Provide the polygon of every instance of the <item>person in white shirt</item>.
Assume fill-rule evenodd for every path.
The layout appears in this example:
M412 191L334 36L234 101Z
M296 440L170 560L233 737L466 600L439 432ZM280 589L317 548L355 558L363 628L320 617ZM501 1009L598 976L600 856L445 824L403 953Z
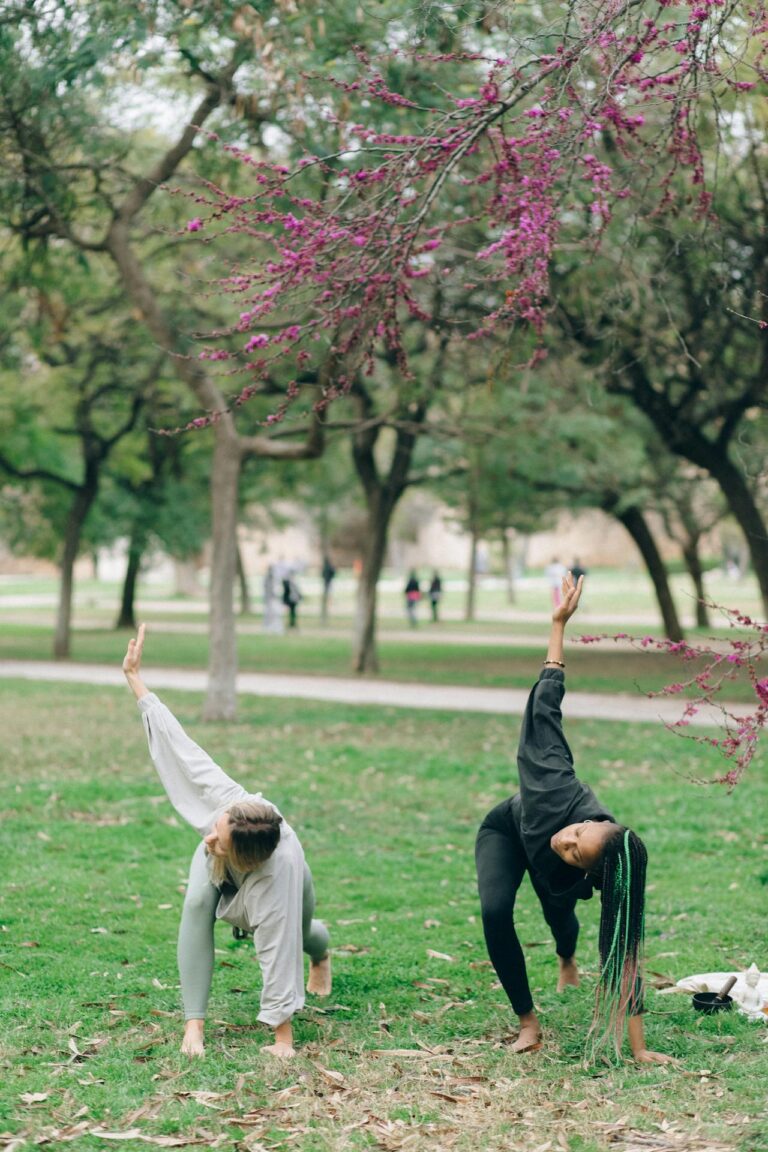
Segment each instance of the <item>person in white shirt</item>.
M274 806L259 793L251 794L229 777L185 732L173 715L143 683L140 672L146 626L140 625L137 637L130 640L122 667L140 709L152 759L169 798L179 815L196 829L202 839L193 856L179 932L178 959L185 1024L181 1051L191 1057L204 1054L204 1025L213 969L215 920L222 919L244 934L252 934L263 981L258 1019L274 1028L274 1042L263 1050L280 1057L294 1056L291 1017L304 1006L304 950L310 955L310 970L307 991L324 997L331 992L331 973L327 928L313 917L315 899L312 879L299 839Z

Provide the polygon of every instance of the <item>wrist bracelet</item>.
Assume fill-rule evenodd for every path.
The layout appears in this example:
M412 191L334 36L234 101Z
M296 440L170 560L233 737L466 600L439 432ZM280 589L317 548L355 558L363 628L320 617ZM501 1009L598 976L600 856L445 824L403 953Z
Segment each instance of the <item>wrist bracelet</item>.
M544 666L553 664L561 668L565 669L565 662L555 659L547 659L543 662Z

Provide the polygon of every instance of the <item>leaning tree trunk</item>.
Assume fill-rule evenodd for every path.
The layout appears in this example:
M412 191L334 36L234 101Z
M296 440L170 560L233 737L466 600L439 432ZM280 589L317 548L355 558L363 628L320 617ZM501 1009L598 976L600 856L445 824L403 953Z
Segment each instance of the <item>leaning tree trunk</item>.
M641 510L635 505L618 511L612 508L608 509L624 526L639 549L653 583L662 617L664 629L667 637L674 641L681 641L684 636L672 595L666 569L654 539Z
M236 689L237 657L233 590L236 575L238 492L242 458L237 438L223 421L215 425L215 440L211 478L212 546L210 593L210 630L207 692L203 712L205 720L233 720L236 712Z
M464 620L468 622L475 621L476 594L477 557L479 536L473 528L471 535L470 555L467 576L467 591L465 605Z
M729 509L743 532L762 599L763 611L768 617L768 529L749 487L742 474L727 457L722 456L703 464L718 483L726 499Z
M389 527L394 506L380 497L369 501L366 545L357 593L357 609L353 648L353 670L358 673L375 673L379 671L376 632L378 583L385 558Z
M689 537L682 546L683 558L694 587L696 600L696 625L700 628L710 628L710 623L704 581L703 570L698 545L699 541L698 537Z
M139 574L146 546L146 533L142 527L134 525L128 549L126 574L123 583L120 608L115 628L136 629L135 606L135 600Z
M79 551L83 527L88 514L97 494L97 482L95 478L87 479L86 483L77 489L68 515L65 529L61 561L61 574L57 614L54 637L53 652L55 659L67 659L70 654L71 622L74 581L74 567Z

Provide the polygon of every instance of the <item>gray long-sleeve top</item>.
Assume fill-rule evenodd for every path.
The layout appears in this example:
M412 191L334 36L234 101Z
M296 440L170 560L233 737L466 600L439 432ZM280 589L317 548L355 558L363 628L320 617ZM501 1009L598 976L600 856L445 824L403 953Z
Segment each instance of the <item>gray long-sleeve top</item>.
M215 916L245 931L252 931L263 980L259 1020L276 1028L305 1005L302 945L302 913L305 861L299 838L283 819L278 847L268 860L247 874L229 872L234 882L223 887ZM220 816L235 803L251 800L269 803L260 793L251 794L233 780L186 733L171 712L152 692L138 701L153 763L173 807L202 837L209 833Z
M590 788L576 777L572 753L563 733L561 705L565 692L564 674L560 669L545 667L529 696L522 724L517 760L521 792L512 799L512 813L533 872L553 896L575 896L584 899L592 895L593 882L583 871L565 863L551 848L550 841L554 834L570 824L588 820L613 822L613 817L600 803Z

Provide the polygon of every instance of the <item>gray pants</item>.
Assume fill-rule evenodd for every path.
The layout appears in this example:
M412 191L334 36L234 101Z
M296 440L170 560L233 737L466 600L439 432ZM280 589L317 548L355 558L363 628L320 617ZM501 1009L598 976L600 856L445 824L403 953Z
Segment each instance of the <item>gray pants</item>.
M205 1019L214 965L214 929L219 892L211 882L206 863L205 845L202 841L193 855L178 937L177 955L185 1019ZM305 862L304 871L302 927L303 933L303 949L315 963L324 958L328 951L329 935L324 923L314 919L315 897L311 872Z

